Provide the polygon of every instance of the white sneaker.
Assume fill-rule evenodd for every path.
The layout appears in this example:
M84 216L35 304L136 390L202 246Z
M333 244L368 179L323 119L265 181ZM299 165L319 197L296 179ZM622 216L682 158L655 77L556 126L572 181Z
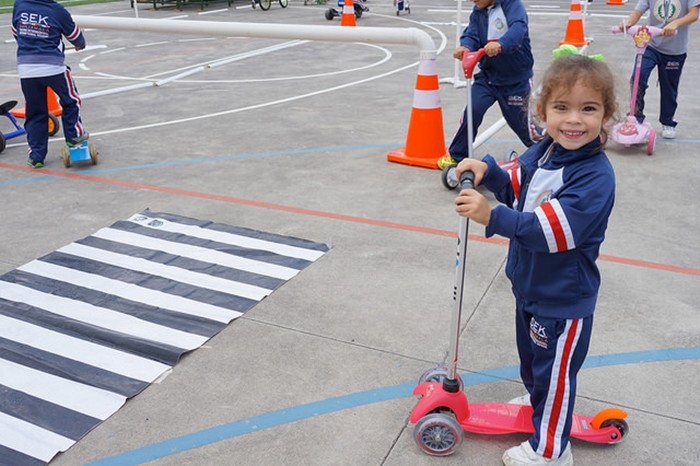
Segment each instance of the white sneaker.
M508 449L504 454L502 458L504 465L509 466L525 466L529 465L544 466L573 466L573 458L570 444L568 444L565 450L559 458L548 459L536 453L532 448L528 440L515 447Z
M666 139L674 139L676 136L676 131L675 127L670 126L662 125L662 137Z
M530 398L530 393L523 395L515 398L509 401L508 404L523 405L527 405L527 406L531 405Z

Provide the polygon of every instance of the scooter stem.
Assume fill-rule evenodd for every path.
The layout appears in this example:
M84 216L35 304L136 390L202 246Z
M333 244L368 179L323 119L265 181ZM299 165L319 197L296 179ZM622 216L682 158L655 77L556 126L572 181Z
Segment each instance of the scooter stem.
M463 304L463 290L466 273L467 241L468 237L469 218L460 216L459 218L457 251L455 281L453 291L453 312L451 326L450 340L453 345L450 352L451 360L448 370L448 376L445 382L444 387L446 391L459 391L459 386L457 382L457 369L459 345L459 336L461 325L461 319ZM474 174L470 171L462 173L460 180L460 189L473 189L473 185Z
M636 104L640 78L642 58L646 47L637 50L635 62L635 70L633 83L630 101L630 115L635 117L636 108Z
M448 375L444 385L445 391L453 391L458 390L456 382L458 376L457 371L459 343L459 335L461 324L461 317L463 302L463 287L466 270L466 259L469 218L460 216L458 229L457 264L453 294L453 311L450 336L452 347L449 354L451 361L448 367ZM471 83L474 70L479 61L485 54L483 47L475 52L464 52L462 62L466 80L467 100L467 127L469 144L468 149L468 157L473 159L473 143L474 139L472 106L471 101ZM473 188L473 172L464 172L460 181L460 189L468 189Z

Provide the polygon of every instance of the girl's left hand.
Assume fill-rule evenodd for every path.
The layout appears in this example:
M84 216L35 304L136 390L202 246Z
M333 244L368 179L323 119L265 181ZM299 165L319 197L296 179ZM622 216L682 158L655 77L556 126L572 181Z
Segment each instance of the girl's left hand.
M456 211L460 216L467 217L482 225L487 226L490 220L491 208L487 200L484 196L474 189L464 189L455 200L456 207Z

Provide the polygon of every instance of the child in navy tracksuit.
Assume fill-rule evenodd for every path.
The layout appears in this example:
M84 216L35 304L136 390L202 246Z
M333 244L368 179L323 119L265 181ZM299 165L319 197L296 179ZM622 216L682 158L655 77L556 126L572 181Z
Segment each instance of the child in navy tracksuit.
M485 114L492 105L497 102L507 123L527 148L533 144L528 108L534 61L531 49L528 28L528 18L525 8L520 0L472 0L475 6L470 16L468 25L461 35L460 44L453 53L455 59L461 60L465 52L474 52L484 47L486 55L479 63L480 71L474 75L474 81L471 87L471 101L473 120L473 137L475 137ZM438 165L441 170L468 157L469 147L467 107L465 108L461 124L450 145L448 154L438 160Z
M637 4L622 25L627 28L636 24L645 12L649 10L648 24L663 29L662 35L651 40L642 57L638 91L635 104L635 116L640 123L644 121L645 96L650 76L654 68L657 68L660 97L660 111L659 120L662 126L662 138L675 139L677 123L674 118L678 105L678 98L680 79L688 51L689 37L689 25L697 21L700 14L700 0L638 0ZM633 72L631 82L635 81Z
M456 168L457 176L469 169L475 174L475 184L485 186L503 204L492 209L485 197L475 190L463 190L455 201L458 213L486 226L486 236L500 235L510 239L506 270L516 300L516 341L521 364L521 376L533 408L532 419L535 431L528 441L506 451L502 459L506 465L546 464L551 465L572 465L573 461L569 442L576 389L576 376L587 354L600 279L596 261L614 203L615 179L612 167L603 150L603 143L606 139L604 125L616 112L613 75L605 63L580 55L573 55L556 60L543 77L542 90L537 99L537 116L545 123L547 136L524 152L518 160L520 166L505 172L489 154L483 160L465 159Z
M86 43L81 30L74 22L69 12L61 5L52 0L16 0L14 4L11 29L17 43L17 54L18 72L25 101L26 114L25 127L29 149L28 164L35 168L43 168L48 149L48 120L47 87L51 87L58 97L62 108L62 120L65 139L69 146L80 144L89 137L83 126L80 113L82 103L68 67L64 63L64 53L63 36L79 50L83 49Z

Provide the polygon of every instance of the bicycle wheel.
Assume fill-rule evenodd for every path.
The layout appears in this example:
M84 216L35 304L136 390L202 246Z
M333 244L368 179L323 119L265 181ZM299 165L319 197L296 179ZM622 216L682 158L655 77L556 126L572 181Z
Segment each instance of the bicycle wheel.
M288 0L279 0L279 3L282 8L286 8L288 5Z
M259 4L261 9L265 11L269 10L271 6L271 0L259 0Z

